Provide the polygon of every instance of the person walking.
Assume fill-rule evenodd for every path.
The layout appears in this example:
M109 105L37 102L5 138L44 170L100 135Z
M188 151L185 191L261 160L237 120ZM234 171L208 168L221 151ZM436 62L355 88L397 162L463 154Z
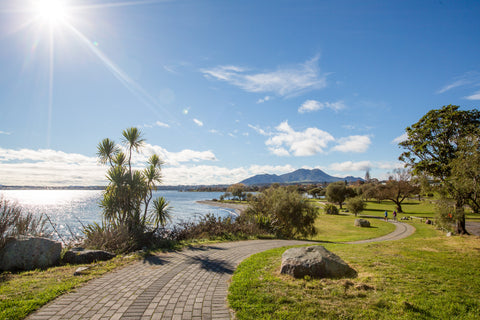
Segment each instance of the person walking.
M394 209L393 214L393 220L396 221L397 221L397 213Z
M385 210L384 215L384 220L387 221L388 221L388 212L389 211Z

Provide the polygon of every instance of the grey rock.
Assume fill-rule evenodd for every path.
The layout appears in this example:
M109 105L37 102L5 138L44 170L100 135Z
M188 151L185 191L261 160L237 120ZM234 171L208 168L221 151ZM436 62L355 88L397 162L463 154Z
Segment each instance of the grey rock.
M63 258L63 262L71 264L88 264L97 261L104 261L109 260L115 257L115 254L106 251L98 250L86 250L79 248L75 248L66 252Z
M39 268L46 268L57 265L60 260L60 256L62 248L61 243L50 239L39 237L22 236L14 238L8 239L6 244L3 249L0 249L0 270L8 271L21 270L31 270Z
M355 219L354 224L355 226L364 227L370 227L370 222L368 220L362 219Z
M312 246L310 247L304 247L292 248L285 251L282 257L281 273L291 275L297 278L301 278L308 276L315 278L342 278L347 277L349 278L357 276L357 272L346 263L339 257L322 246Z

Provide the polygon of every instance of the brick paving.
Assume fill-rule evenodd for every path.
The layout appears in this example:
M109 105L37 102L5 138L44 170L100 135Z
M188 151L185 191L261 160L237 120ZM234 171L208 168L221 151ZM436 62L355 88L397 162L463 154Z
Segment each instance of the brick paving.
M232 318L226 300L229 279L238 264L252 254L278 247L301 244L311 244L313 242L284 240L251 240L216 244L186 249L182 251L155 255L89 282L74 292L61 296L28 317L29 320L91 319L116 319L209 319L216 320Z

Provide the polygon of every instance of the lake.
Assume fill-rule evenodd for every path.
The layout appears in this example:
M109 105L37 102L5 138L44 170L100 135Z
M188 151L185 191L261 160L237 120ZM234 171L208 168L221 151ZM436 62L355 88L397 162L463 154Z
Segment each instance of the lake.
M83 223L85 225L94 222L101 223L101 208L98 206L102 196L102 191L98 190L2 190L0 193L5 199L15 202L22 208L24 212L31 212L39 215L43 213L48 215L58 231L64 238L71 238L72 231L77 236L82 236L81 229ZM235 215L234 210L220 208L196 203L196 201L203 200L210 200L214 198L219 198L222 192L191 192L165 191L162 190L154 192L153 198L164 196L173 208L171 210L172 222L173 224L185 221L196 221L202 216L208 213L223 217Z

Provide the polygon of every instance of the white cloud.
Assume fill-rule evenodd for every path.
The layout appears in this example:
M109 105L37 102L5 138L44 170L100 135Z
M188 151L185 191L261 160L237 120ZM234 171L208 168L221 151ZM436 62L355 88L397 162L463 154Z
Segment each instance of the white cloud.
M480 91L478 91L472 95L464 97L466 98L464 99L473 100L480 100Z
M266 132L266 131L262 129L257 126L254 126L250 124L248 124L248 128L249 127L258 133L265 136L269 136L270 134Z
M270 96L266 96L263 98L259 98L261 99L257 100L257 104L263 103L268 101L272 98Z
M11 134L10 132L0 131L0 134L8 135L12 135Z
M57 186L60 185L65 186L76 185L80 186L99 185L105 185L106 181L105 174L107 167L99 164L96 157L90 157L78 154L46 149L35 150L29 149L25 149L17 150L0 148L0 177L2 177L1 183L7 185L28 185L32 186L39 185ZM133 159L133 166L139 168L143 167L148 158L153 154L158 154L165 163L166 166L178 166L183 163L191 162L210 161L216 161L217 159L212 151L198 151L187 149L177 152L170 152L162 147L146 144L141 154L134 154ZM181 184L180 180L177 184Z
M205 69L201 70L207 78L214 79L227 82L240 88L248 92L271 92L281 96L293 96L303 92L322 88L326 87L326 75L320 73L318 65L319 56L316 57L301 64L293 67L279 68L275 71L259 73L248 72L245 68L234 66L220 66L210 69Z
M187 149L185 149L179 152L170 152L162 147L154 145L145 144L141 154L136 155L135 160L142 163L147 161L147 160L151 155L156 154L164 161L166 165L170 165L175 166L181 163L186 162L213 161L217 161L215 154L211 151L198 151Z
M156 121L155 124L156 126L161 127L169 128L170 126L169 124L161 122L162 121Z
M333 170L339 172L343 172L362 171L367 171L365 170L370 169L374 166L372 162L368 161L361 161L357 162L347 161L346 162L338 163L332 163L329 167L330 170Z
M307 100L299 107L298 112L301 113L311 112L321 110L325 108L329 108L335 111L338 111L345 108L345 105L343 101L339 101L331 103L332 102L321 102L314 100Z
M283 121L280 125L276 127L277 132L273 133L271 138L266 141L266 145L269 146L271 151L278 155L279 154L286 155L286 151L296 156L310 156L319 153L323 153L329 142L336 140L329 133L317 128L308 128L302 132L297 132L290 127L287 121Z
M195 123L196 124L201 127L203 126L203 122L197 119L193 119L193 120Z
M459 79L461 80L457 80L451 83L446 85L436 92L437 94L441 94L455 88L471 83L466 79Z
M408 135L406 132L404 133L403 134L399 136L394 139L393 139L392 143L395 144L397 144L407 140L408 139Z
M362 135L354 135L349 137L339 138L338 143L332 150L336 151L345 152L355 152L362 153L366 151L371 143L370 137L365 135L361 136Z

